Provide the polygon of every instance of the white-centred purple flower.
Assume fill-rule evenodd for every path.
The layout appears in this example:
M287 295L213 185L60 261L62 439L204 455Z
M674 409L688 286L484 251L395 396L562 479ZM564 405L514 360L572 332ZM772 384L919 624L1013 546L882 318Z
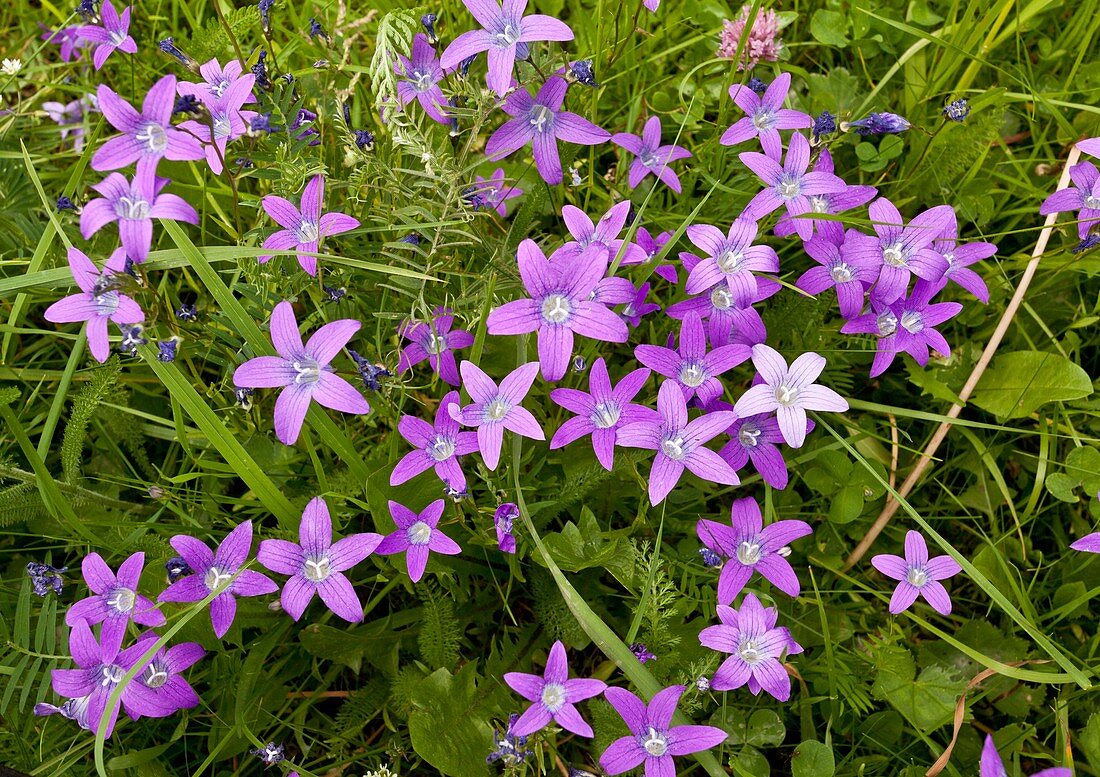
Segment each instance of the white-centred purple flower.
M594 737L593 728L579 715L574 703L602 694L608 686L598 679L578 678L570 679L565 648L561 641L557 640L550 649L543 676L517 672L504 673L503 679L517 694L534 703L510 726L514 735L521 736L529 735L541 729L553 721L566 730L583 737Z
M447 406L451 416L465 425L476 427L480 452L485 465L492 471L498 466L505 429L529 438L541 441L545 439L543 431L534 416L520 404L529 391L539 368L538 362L529 362L516 368L498 384L471 362L463 361L459 367L463 383L473 402L459 409L454 405Z
M911 530L906 533L904 544L905 558L890 554L881 554L873 557L870 562L879 572L898 582L890 602L889 611L895 615L909 608L919 597L923 597L939 614L949 615L952 608L950 597L940 581L961 573L961 567L952 557L945 555L929 558L926 541L919 532Z

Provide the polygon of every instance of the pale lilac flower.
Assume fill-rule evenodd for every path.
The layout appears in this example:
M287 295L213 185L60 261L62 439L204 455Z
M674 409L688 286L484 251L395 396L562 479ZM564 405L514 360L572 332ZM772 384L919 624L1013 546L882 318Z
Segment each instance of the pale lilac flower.
M980 758L980 770L979 777L1008 777L1008 772L1000 755L996 748L992 735L987 734ZM1052 767L1035 773L1032 777L1072 777L1072 769L1065 767Z
M362 325L355 319L342 319L323 325L303 344L291 303L283 300L273 309L270 325L272 341L279 356L257 356L236 367L233 377L234 386L252 388L282 388L275 405L274 416L276 435L285 445L293 445L298 437L311 401L315 401L325 407L347 413L362 414L370 412L369 404L357 390L343 378L336 375L329 364Z
M434 426L415 416L403 415L398 424L398 431L415 449L404 456L393 469L390 478L390 486L400 485L432 467L445 485L461 491L466 489L466 479L457 458L478 451L477 433L459 431L459 423L449 415L449 405L458 405L459 397L458 391L450 391L441 401L437 409Z
M551 76L533 99L524 88L519 88L507 97L502 106L503 110L513 117L496 130L486 143L485 152L491 161L497 161L506 157L528 144L532 145L536 167L545 181L553 186L562 182L563 174L557 144L558 140L581 145L597 145L611 139L609 133L578 115L562 109L568 84L562 77ZM493 0L477 0L482 3Z
M199 224L198 215L193 207L177 195L161 193L170 180L162 177L143 178L137 175L130 182L120 173L114 172L91 188L103 196L89 201L83 208L80 220L81 235L87 240L108 223L117 221L121 243L128 257L139 264L145 260L151 247L154 218L181 221L193 224Z
M464 360L460 366L463 382L473 402L459 410L452 405L448 406L451 416L467 426L477 427L479 448L485 465L492 471L498 466L504 429L534 440L545 440L544 433L533 415L520 404L529 391L540 366L537 362L529 362L518 367L502 380L499 386L474 364Z
M83 149L84 139L84 102L80 98L65 104L55 101L42 102L42 108L51 119L60 126L60 138L63 144L70 136L73 141L73 149L78 152Z
M640 325L642 317L661 310L661 306L655 303L647 302L651 286L648 282L638 287L633 298L627 302L624 308L618 311L618 315L632 327L636 328Z
M651 12L656 12L658 9L661 0L643 0L643 5Z
M955 283L984 303L988 303L989 299L988 289L984 281L978 273L969 268L974 264L995 254L998 246L988 242L973 242L958 244L958 228L955 214L953 210L950 215L950 224L945 230L933 243L932 249L944 257L948 265L940 282L936 284L938 292L949 282Z
M701 405L707 404L722 394L723 388L717 377L747 360L753 354L749 347L737 344L723 345L708 351L702 320L697 313L689 312L684 318L681 325L677 350L643 343L635 348L635 357L640 363L669 378L680 387L685 402L697 395Z
M1079 237L1083 239L1087 236L1091 227L1100 220L1100 170L1091 162L1085 161L1070 167L1070 176L1074 185L1054 192L1045 199L1040 208L1040 214L1045 215L1074 210L1078 210L1077 225Z
M794 360L788 369L787 363L777 351L763 343L752 347L753 362L763 382L749 388L735 404L735 412L739 418L775 411L784 440L793 448L802 447L807 431L807 410L842 412L848 411L848 402L832 389L814 383L826 365L826 359L815 353L804 353Z
M899 581L890 601L889 612L896 615L907 609L921 596L938 612L944 615L950 614L952 607L950 598L944 586L939 581L949 578L961 572L961 566L947 554L929 559L926 541L918 531L909 530L906 535L904 544L905 558L890 554L875 555L871 561L875 569L890 578Z
M206 144L205 151L208 164L213 174L220 175L224 167L227 143L245 134L248 130L248 122L257 115L255 111L243 110L242 105L254 101L252 91L256 78L254 74L246 74L228 83L221 97L205 102L210 115L209 120L203 121L192 120L181 123L180 129L190 132Z
M689 240L705 254L701 261L692 268L687 279L685 290L689 295L708 291L723 281L733 296L733 304L739 307L746 307L752 303L758 292L756 272L779 272L779 259L774 249L765 245L752 246L757 234L757 225L754 219L739 217L732 222L727 235L716 227L704 224L690 225L686 231Z
M869 203L877 194L877 188L866 185L847 185L843 190L809 196L809 214L824 214L835 215ZM832 155L827 148L822 148L812 170L813 173L835 174ZM780 218L774 229L774 235L781 237L785 237L795 233L797 220L785 212ZM801 220L810 222L815 231L819 231L831 225L835 226L839 223L831 219L809 218Z
M487 51L488 65L487 85L501 97L510 87L518 48L521 56L527 53L527 44L537 41L568 41L574 39L574 33L565 23L551 16L536 14L524 17L528 0L504 0L503 7L494 0L463 0L466 7L484 29L468 31L458 36L441 55L441 67L447 70L454 70L465 60L483 51Z
M874 237L853 231L846 235L843 248L845 257L851 261L870 261L881 265L881 271L872 292L872 299L888 304L903 296L913 274L930 282L940 281L948 266L946 259L932 248L933 242L953 224L953 209L947 205L936 206L916 216L906 226L896 206L884 197L880 197L869 206L869 214L876 233Z
M333 543L332 536L332 522L327 505L321 497L315 497L305 506L299 528L299 543L276 539L262 540L257 553L257 561L270 571L291 576L282 589L281 606L297 622L316 593L333 613L350 623L363 620L363 609L352 585L344 573L362 561L382 543L382 536L373 532L352 534Z
M728 428L736 417L732 412L724 411L712 412L689 422L685 397L679 385L671 380L665 380L659 390L657 407L660 418L632 423L621 427L617 433L617 444L621 446L655 450L656 456L650 473L648 492L651 505L661 503L679 480L685 468L702 479L726 485L737 485L740 481L731 467L713 451L706 448L704 444Z
M199 67L199 72L204 77L204 82L194 82L182 81L177 84L177 92L182 96L192 96L208 107L217 105L225 96L228 89L242 77L243 68L241 62L237 60L229 60L223 68L217 58L210 60ZM255 97L250 91L244 102L255 102Z
M705 321L709 342L715 347L732 344L751 346L766 341L767 331L759 312L751 307L736 307L732 294L726 284L720 283L708 292L673 304L666 311L670 318L683 321L688 315L696 314ZM751 302L758 302L777 293L781 287L778 282L766 277L756 278L758 292ZM684 267L690 271L702 260L692 254L682 251L680 257Z
M534 241L526 239L518 246L517 259L520 275L529 298L514 300L492 310L487 319L487 331L493 335L509 335L538 331L538 349L542 375L545 380L558 381L565 375L573 351L574 333L602 341L625 342L629 336L626 324L603 305L589 298L607 268L606 250L592 245L582 253L548 260Z
M77 28L77 37L94 43L93 62L96 71L100 70L108 57L115 49L132 55L137 52L136 43L129 33L131 11L131 7L127 6L120 16L111 0L104 0L100 9L101 24L88 24Z
M461 553L461 548L437 528L444 509L444 499L438 499L431 503L419 514L392 500L388 501L389 510L398 529L384 538L374 551L379 555L406 554L407 571L414 584L422 578L430 553L434 552L446 555L456 555Z
M81 49L92 47L93 42L80 36L80 26L66 27L52 30L39 23L39 27L44 30L40 39L59 46L59 55L62 62L75 61L82 56Z
M126 100L102 83L98 88L98 100L101 111L109 123L122 134L106 141L92 156L91 167L98 171L116 170L137 161L137 177L151 179L161 158L183 161L203 159L204 152L197 138L171 125L176 92L176 77L169 74L158 80L149 90L144 99L140 115Z
M136 720L141 717L161 718L170 716L182 709L197 707L201 700L182 674L206 655L199 643L189 642L163 647L155 653L152 659L127 687L122 698L124 709L131 719ZM151 632L145 632L135 645L137 655L143 655L157 635Z
M550 396L553 402L577 415L564 422L554 434L550 444L551 449L561 448L585 436L591 435L592 446L601 465L610 472L613 468L614 454L618 430L627 424L656 419L657 413L651 409L632 402L650 376L650 370L644 368L635 370L625 376L613 387L603 358L598 358L592 365L589 375L590 392L567 388L552 389Z
M550 649L543 676L517 672L504 673L503 679L514 691L527 700L534 702L515 722L511 727L513 734L523 736L533 734L553 721L566 730L583 737L593 737L594 733L589 724L582 718L574 705L578 702L602 694L607 688L607 684L598 679L580 678L570 679L565 647L558 639Z
M1075 145L1083 153L1096 157L1100 157L1100 137L1091 138L1077 141Z
M236 614L236 596L255 596L273 593L279 589L278 585L264 574L248 569L241 569L249 557L253 534L251 521L245 521L233 529L223 540L215 552L199 539L186 535L174 535L169 542L194 572L172 584L159 595L158 602L194 602L203 600L212 594L216 594L210 604L211 621L215 635L221 639L231 626Z
M726 557L719 579L717 597L719 604L731 604L756 571L787 595L797 597L800 591L799 580L794 570L783 554L791 542L812 533L811 525L799 520L781 520L764 527L760 507L754 498L743 498L734 501L731 508L731 526L702 518L697 522L696 533L706 547Z
M777 489L784 489L788 483L789 475L785 460L778 446L784 439L777 420L772 414L759 414L736 420L727 430L730 440L718 453L737 472L750 461L765 482ZM813 427L813 422L807 419L807 434Z
M552 261L560 261L582 253L593 245L604 249L607 263L611 262L619 253L623 251L622 265L642 263L646 260L645 254L639 246L619 238L630 212L632 204L629 200L624 200L608 209L596 224L580 209L569 204L562 207L562 217L570 233L574 240L565 242L561 248L553 254Z
M488 179L477 175L474 192L480 197L487 207L493 209L503 218L507 215L507 201L522 195L525 191L512 184L505 184L505 172L503 168L497 168Z
M449 104L438 83L444 78L444 72L440 65L434 49L424 33L417 33L413 39L411 58L398 54L398 61L395 65L395 71L400 78L397 85L398 98L402 107L416 99L430 118L442 124L449 124L451 120L443 108Z
M455 350L466 348L474 344L474 337L470 332L463 330L452 330L454 317L449 309L438 307L434 311L435 317L430 323L407 321L400 326L398 332L400 336L410 342L401 352L398 365L398 374L402 374L424 360L428 360L431 367L444 381L453 386L460 385L460 376L454 354Z
M720 144L729 146L736 145L757 136L766 154L775 161L782 157L782 140L778 131L812 127L813 119L807 114L782 107L792 84L790 73L782 73L767 88L763 96L759 95L748 86L737 84L730 86L729 95L746 115L729 127L720 138Z
M631 733L612 742L599 758L600 765L608 775L618 775L645 764L645 777L674 777L676 772L673 757L687 755L715 747L727 739L728 734L718 727L694 725L671 726L679 699L687 687L683 685L673 685L657 693L647 706L637 695L622 688L607 688L605 697L623 719Z
M82 560L82 570L84 578L93 595L74 603L66 613L65 621L70 627L82 620L91 625L102 623L101 639L104 649L120 649L126 633L128 623L132 620L138 624L155 627L163 625L166 621L164 614L157 609L152 601L137 592L144 563L144 553L140 552L131 555L120 565L117 576L99 554L92 552Z
M285 198L275 195L265 196L262 201L265 212L283 228L267 237L262 247L266 249L281 250L295 249L303 253L297 253L297 261L308 274L315 276L317 271L317 258L306 254L319 252L321 241L326 237L342 233L359 227L360 223L357 219L340 212L321 213L324 194L324 177L318 174L308 181L302 192L300 209ZM257 260L262 264L270 260L272 256L260 256Z
M110 347L107 324L109 320L121 324L132 324L144 321L144 313L134 300L114 289L114 276L124 274L126 264L126 251L121 247L114 251L101 272L84 253L72 246L68 250L68 258L71 274L81 292L63 298L51 304L43 314L45 319L54 323L88 322L87 333L89 348L94 358L101 363L106 361L110 354Z
M790 678L782 664L784 656L803 652L803 648L792 637L787 627L776 627L778 609L764 607L753 593L747 593L739 610L720 604L716 610L721 624L706 627L700 634L700 644L723 653L731 654L722 664L711 679L711 689L716 690L733 690L746 685L755 696L763 689L783 703L789 700L791 692Z
M840 194L848 188L844 181L831 173L819 172L808 172L810 151L809 142L802 133L793 133L782 167L772 155L749 152L739 153L739 159L757 175L766 187L754 197L745 208L745 214L751 218L758 219L781 207L785 207L787 215L792 218L795 230L802 240L809 240L814 231L814 220L799 217L812 211L811 197L830 194Z
M518 506L514 503L503 503L496 510L494 514L494 524L499 550L506 553L515 554L516 550L516 541L513 531L513 521L520 516Z
M634 154L636 158L631 164L628 176L628 184L632 189L637 187L647 175L653 174L675 192L680 193L682 189L678 176L669 166L671 162L692 157L691 153L681 146L675 145L661 145L661 124L659 116L652 116L646 121L641 136L628 133L617 133L611 137L611 142Z
M1075 550L1080 551L1094 553L1100 553L1100 532L1094 532L1083 537L1070 544L1070 547Z
M634 236L634 245L644 254L640 257L636 252L628 249L619 265L642 264L652 262L671 239L672 233L666 230L654 236L644 227L638 227ZM678 276L675 266L671 264L663 264L656 267L652 272L670 283L678 283Z
M846 255L841 246L826 236L842 229L835 221L830 226L821 230L804 244L805 252L819 265L809 269L798 278L795 285L807 293L815 296L830 288L835 288L840 313L847 320L859 315L863 309L866 292L878 278L881 265L865 256L857 254Z

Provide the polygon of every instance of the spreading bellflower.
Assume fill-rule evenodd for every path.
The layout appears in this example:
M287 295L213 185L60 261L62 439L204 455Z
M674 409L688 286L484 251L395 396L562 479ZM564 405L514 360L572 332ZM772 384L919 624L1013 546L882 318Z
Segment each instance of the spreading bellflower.
M497 168L488 179L477 175L474 191L481 197L485 207L495 210L503 219L507 214L507 201L522 195L525 191L512 184L505 184L505 172L503 168Z
M95 46L92 59L95 69L99 70L113 51L118 50L132 55L137 52L136 42L129 33L131 11L131 7L127 6L120 15L111 0L104 0L100 10L100 24L87 24L77 28L77 34L80 39L92 42Z
M229 60L223 68L218 59L212 59L199 67L199 71L205 81L199 82L191 82L183 81L177 84L177 92L182 96L192 96L209 108L215 105L224 98L229 87L241 79L243 70L241 62L237 60ZM245 102L255 102L254 94L249 93Z
M308 274L315 276L317 272L317 259L307 253L318 253L323 238L356 229L361 224L357 219L339 212L321 213L324 190L324 177L316 174L305 186L301 195L300 208L284 198L276 195L265 196L262 201L264 209L283 229L273 233L264 242L262 247L266 249L283 250L295 249L304 253L297 254L298 263ZM257 260L262 264L270 260L272 256L260 256Z
M619 238L630 214L632 203L626 200L611 206L595 225L589 216L580 209L569 204L562 207L562 218L573 239L565 242L561 248L553 254L552 260L559 261L583 252L591 246L599 246L606 251L606 260L609 264L619 253L623 251L622 265L637 264L646 261L646 257L641 247Z
M129 182L122 174L115 172L91 188L103 196L89 201L81 212L80 227L82 236L87 239L109 223L118 221L120 241L128 257L139 264L145 260L151 247L154 218L181 221L193 224L199 224L198 215L193 207L177 195L162 193L162 189L170 182L168 178L136 176Z
M848 320L859 315L863 308L866 292L879 276L881 266L873 259L861 254L846 254L834 240L829 239L828 235L841 231L842 227L835 221L828 225L804 244L805 252L818 264L802 274L795 283L797 287L807 293L815 296L830 288L835 288L840 314Z
M839 191L809 196L809 210L807 216L815 214L824 214L835 215L869 203L877 194L877 188L867 185L848 185ZM814 230L819 232L831 226L839 226L838 222L830 219L808 218L795 219L785 212L780 218L774 229L774 234L782 238L796 233L796 222L800 221L812 223ZM812 169L812 173L834 174L834 161L828 148L822 148Z
M460 366L463 384L474 402L460 409L453 405L447 405L451 416L465 425L476 427L479 447L485 465L492 471L498 466L505 429L534 440L545 440L544 433L533 415L520 404L530 389L539 368L538 362L529 362L516 368L498 384L471 362L463 361Z
M189 642L163 647L155 653L152 659L127 687L123 697L123 708L130 717L135 720L141 717L159 718L171 716L180 710L194 708L200 703L200 699L183 675L186 670L205 656L205 650L197 643ZM142 649L136 654L143 655L157 637L152 632L146 632L134 646Z
M517 735L526 736L538 731L553 721L566 730L583 737L594 737L593 728L579 715L574 703L602 694L608 686L602 680L579 678L570 679L565 647L559 639L550 649L543 676L516 672L505 673L503 679L514 691L527 700L534 702L511 726L512 732Z
M478 448L477 433L459 431L459 423L449 415L449 406L459 402L458 391L450 391L441 401L437 409L434 426L415 416L403 415L398 424L398 432L415 449L404 456L393 469L390 478L390 486L400 485L426 470L434 468L436 475L447 485L460 490L466 489L466 479L457 457L476 452Z
M1078 551L1094 553L1100 553L1100 532L1094 532L1083 537L1070 544L1071 548Z
M419 514L392 500L388 502L390 513L397 527L397 531L385 536L375 550L378 555L406 554L407 569L413 584L422 578L431 551L446 555L458 555L462 550L454 541L442 533L437 527L446 503L441 498L431 503Z
M209 101L204 100L210 115L209 123L192 120L184 122L180 125L180 129L189 131L206 144L205 151L208 164L213 174L220 175L223 170L227 143L245 134L248 130L248 122L257 114L252 110L243 110L243 105L253 101L252 90L257 78L252 74L248 74L229 82L221 96ZM195 94L203 99L202 93Z
M997 245L987 242L973 242L958 244L958 228L955 214L953 210L950 215L950 224L941 235L937 237L932 246L933 250L943 256L948 265L940 282L935 285L941 290L948 282L953 282L983 302L988 304L989 298L988 288L979 273L969 268L979 261L993 256L997 250Z
M49 101L42 103L42 108L51 119L60 126L60 138L63 144L70 136L73 141L73 149L79 153L83 148L84 142L84 116L85 108L83 100L77 99L64 104L56 101Z
M61 594L64 583L62 575L68 571L68 567L56 568L42 562L29 562L26 566L26 573L31 579L33 592L40 597L45 597L51 589L57 596Z
M112 648L117 651L123 642L128 624L131 620L138 624L154 627L163 625L166 621L164 614L157 609L152 601L136 592L144 564L144 553L139 552L132 555L122 563L116 576L99 554L94 552L86 555L82 562L83 576L93 595L74 603L65 614L66 625L73 626L81 619L91 625L103 623L100 636L104 649Z
M920 532L909 530L904 538L905 558L886 553L872 557L872 565L880 572L890 578L899 581L890 601L889 612L896 615L907 609L921 596L937 611L945 616L951 613L951 599L941 581L961 572L961 567L954 559L947 555L929 558L926 541Z
M52 30L39 23L39 27L44 30L39 39L59 46L59 55L62 62L68 62L78 60L82 55L82 49L92 46L94 42L80 37L80 26L66 27Z
M766 328L758 311L751 307L737 307L733 295L726 284L721 283L703 294L680 301L668 307L667 313L670 318L683 321L690 315L695 314L705 321L709 342L716 347L735 344L751 346L765 341L767 336ZM757 293L750 302L756 303L777 293L781 287L779 283L767 277L760 277L756 279ZM680 260L689 272L702 260L690 253L680 252Z
M858 121L847 123L846 128L856 128L858 134L865 136L873 135L896 134L906 131L911 127L910 121L901 116L886 112L880 113L872 112L866 117Z
M1008 777L1008 772L1000 755L996 748L992 735L987 734L980 758L980 767L979 777ZM1036 772L1032 777L1072 777L1072 769L1065 767L1053 767Z
M516 541L513 531L514 520L520 516L518 506L514 503L503 503L496 510L494 514L494 523L499 551L515 555L516 549Z
M726 430L731 439L718 453L737 472L750 461L763 480L774 488L784 489L788 483L789 475L785 460L778 446L784 439L777 420L772 414L759 414L743 418L739 418ZM807 419L807 433L813 427L813 422Z
M681 389L685 402L696 396L701 405L706 405L721 395L723 388L718 376L747 360L752 353L749 347L738 344L722 345L707 352L707 340L701 318L696 312L689 312L684 318L681 325L677 350L655 345L643 344L635 347L635 357L643 365L668 378Z
M450 120L443 108L449 104L439 85L445 76L434 49L425 33L418 33L414 36L410 59L400 54L394 69L400 79L397 85L398 97L402 108L414 100L418 101L429 117L442 124L448 124Z
M634 243L645 256L639 257L629 249L623 258L620 265L640 264L652 262L661 252L672 237L672 232L664 231L654 236L644 227L638 227L634 236ZM675 266L671 264L663 264L656 267L652 272L672 284L678 283L678 276Z
M1090 229L1100 218L1100 172L1092 162L1087 161L1074 165L1070 170L1071 179L1074 185L1054 192L1043 202L1040 211L1041 215L1075 210L1079 210L1077 223L1079 237L1083 239L1088 235Z
M625 307L618 311L618 315L632 327L636 328L640 325L642 317L661 310L661 306L647 301L652 286L648 283L643 283L636 291L633 298L626 303Z
M756 220L740 217L733 221L727 234L723 234L718 228L710 225L698 224L687 227L687 235L690 241L704 253L702 260L691 269L684 289L689 295L708 291L717 285L724 283L732 294L733 304L739 307L746 307L754 301L758 292L756 272L768 272L775 273L779 271L779 259L774 249L766 245L752 246L757 234Z
M778 131L811 127L814 121L808 114L783 107L791 85L790 73L783 73L770 84L762 97L746 85L734 84L729 89L730 96L746 116L729 127L720 138L720 144L728 146L736 145L757 136L766 154L775 161L782 157L782 141Z
M659 116L651 116L646 122L641 136L628 133L617 133L611 137L611 142L634 154L636 158L631 164L628 176L628 185L635 189L647 175L653 174L675 192L680 193L682 189L678 176L669 166L671 162L692 157L691 153L681 146L675 145L661 145L661 124Z
M455 350L466 348L473 344L475 338L470 332L463 330L451 330L455 319L450 310L439 307L434 310L435 316L430 323L406 321L399 328L399 335L410 342L401 352L397 370L400 375L426 359L431 367L444 381L453 386L460 385L460 377L454 354Z

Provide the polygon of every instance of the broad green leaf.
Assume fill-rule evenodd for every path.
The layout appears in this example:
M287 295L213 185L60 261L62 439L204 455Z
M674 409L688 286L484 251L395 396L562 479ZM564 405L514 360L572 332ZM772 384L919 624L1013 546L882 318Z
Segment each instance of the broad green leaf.
M949 722L952 718L957 698L963 691L965 683L956 679L940 666L927 667L917 676L915 663L908 650L895 646L880 646L874 653L876 671L872 692L876 698L887 701L922 732L930 732Z
M731 707L727 707L720 710L710 719L709 724L721 728L730 734L727 744L734 745L744 744L759 747L772 747L780 745L785 740L786 729L782 719L773 709L758 709L746 718L742 709Z
M837 11L818 9L811 16L810 31L813 37L820 43L841 48L845 47L848 43L847 30L848 26L847 17L843 14Z
M606 566L618 551L618 540L605 541L601 530L591 510L586 507L582 509L579 526L571 521L567 522L560 532L547 534L543 540L560 569L570 572L578 572L584 569Z
M792 777L831 777L835 772L835 759L831 748L824 743L814 740L805 740L799 744L794 753L791 763Z
M1093 388L1089 376L1080 366L1062 355L1035 351L1020 351L1000 354L995 357L990 368L980 380L971 400L976 405L1002 419L1026 417L1043 405L1051 402L1078 399L1091 395Z
M487 721L477 714L478 690L475 685L476 675L476 662L470 662L456 676L441 668L429 676L418 686L413 701L416 707L408 721L410 737L415 752L440 773L454 777L483 777L489 773L485 758L492 748L492 730Z

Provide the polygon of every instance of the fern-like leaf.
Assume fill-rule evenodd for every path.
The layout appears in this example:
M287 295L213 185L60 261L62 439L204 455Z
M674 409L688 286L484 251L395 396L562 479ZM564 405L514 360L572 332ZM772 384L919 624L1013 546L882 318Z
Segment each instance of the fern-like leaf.
M115 388L121 368L119 360L116 354L101 367L93 372L89 381L75 396L69 422L66 427L61 450L61 456L65 482L74 483L80 478L80 465L89 422L103 399Z

